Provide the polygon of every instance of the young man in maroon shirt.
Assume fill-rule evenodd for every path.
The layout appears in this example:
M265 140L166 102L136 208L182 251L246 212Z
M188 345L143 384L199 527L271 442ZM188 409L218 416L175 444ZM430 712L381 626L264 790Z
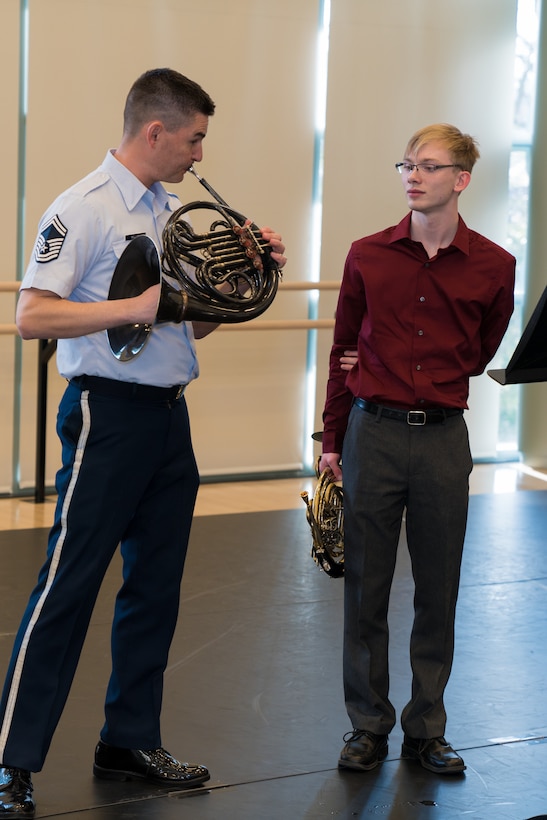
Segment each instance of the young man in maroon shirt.
M421 129L409 141L402 162L397 163L410 211L399 224L353 243L347 256L337 309L324 416L323 451L319 469L330 469L334 479L341 480L343 464L345 566L344 692L353 731L346 735L338 766L365 771L372 769L388 756L388 736L397 719L389 695L387 614L401 524L406 510L406 534L415 585L414 616L410 646L412 673L411 696L400 717L404 735L402 755L439 774L462 773L465 763L444 738L446 719L443 697L453 661L455 614L468 505L469 476L472 462L463 411L467 408L469 377L482 373L501 342L513 309L515 260L509 253L466 226L458 211L458 198L468 185L479 153L475 140L449 124L437 124Z

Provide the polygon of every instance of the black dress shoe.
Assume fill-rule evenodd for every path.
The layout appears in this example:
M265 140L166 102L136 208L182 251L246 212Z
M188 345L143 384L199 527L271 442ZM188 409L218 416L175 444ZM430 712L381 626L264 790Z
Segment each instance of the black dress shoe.
M405 735L402 746L402 757L417 760L427 770L441 774L458 774L463 772L466 768L463 760L443 737L428 739L415 739Z
M388 751L387 735L378 735L366 730L356 730L344 736L345 745L342 750L338 763L338 767L366 771L373 769L387 757Z
M199 785L210 779L209 771L205 766L182 763L177 760L162 748L151 750L133 750L120 748L107 745L103 741L99 741L95 751L95 760L93 768L94 775L98 778L125 781L123 780L141 779L154 783L172 786L180 788L191 788Z
M35 802L33 798L33 788L31 778L31 773L27 770L7 766L0 768L0 818L34 817L35 811Z

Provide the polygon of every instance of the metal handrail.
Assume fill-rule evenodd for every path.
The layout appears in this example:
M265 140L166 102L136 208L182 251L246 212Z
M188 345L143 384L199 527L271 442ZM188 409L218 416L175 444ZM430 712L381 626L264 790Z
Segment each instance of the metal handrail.
M247 322L231 324L224 324L218 329L235 331L240 330L266 330L289 329L328 329L334 327L334 319L326 319L272 320L259 319ZM292 282L279 282L279 292L308 291L335 291L339 289L341 283L337 281L296 281ZM18 292L21 282L0 282L0 292ZM17 335L18 331L15 324L0 324L0 335Z

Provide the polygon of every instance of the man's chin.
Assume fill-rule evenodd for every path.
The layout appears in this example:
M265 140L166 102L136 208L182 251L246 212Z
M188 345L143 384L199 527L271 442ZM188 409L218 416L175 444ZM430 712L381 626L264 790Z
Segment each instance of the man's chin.
M162 179L162 182L166 184L179 184L184 180L186 172L184 171L177 174L173 174L169 176Z

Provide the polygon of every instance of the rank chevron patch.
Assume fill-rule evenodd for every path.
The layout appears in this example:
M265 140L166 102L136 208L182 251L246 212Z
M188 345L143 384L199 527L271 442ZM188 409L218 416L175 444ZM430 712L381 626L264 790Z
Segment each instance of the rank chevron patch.
M68 229L62 223L58 215L54 215L44 226L37 240L35 248L35 258L36 262L43 263L56 259L59 255Z

